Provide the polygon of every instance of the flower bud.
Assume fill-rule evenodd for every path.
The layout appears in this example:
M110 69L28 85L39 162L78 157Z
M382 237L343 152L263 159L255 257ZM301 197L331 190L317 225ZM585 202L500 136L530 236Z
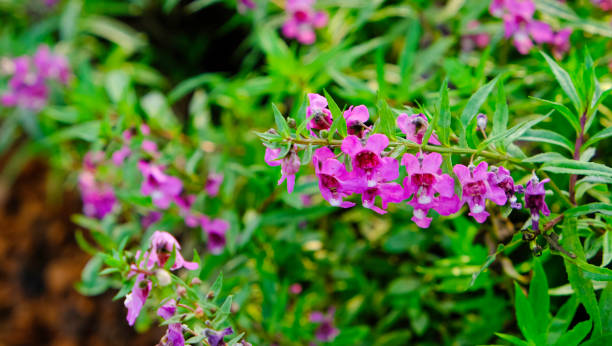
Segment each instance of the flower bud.
M193 286L199 285L203 282L198 278L197 277L192 279L190 285Z
M178 286L176 290L176 294L180 297L182 297L186 296L186 288L182 286Z
M170 284L172 280L170 274L167 270L163 269L160 269L156 270L155 275L158 281L161 286L166 286Z
M319 132L319 136L324 138L328 136L329 133L328 130L322 130Z
M483 131L486 129L487 125L487 117L485 114L481 113L477 115L477 125L478 129Z
M199 305L194 311L194 315L198 318L202 318L204 316L204 312L202 308Z
M295 120L296 119L290 118L287 119L287 123L289 127L290 128L295 129L297 126L297 124Z

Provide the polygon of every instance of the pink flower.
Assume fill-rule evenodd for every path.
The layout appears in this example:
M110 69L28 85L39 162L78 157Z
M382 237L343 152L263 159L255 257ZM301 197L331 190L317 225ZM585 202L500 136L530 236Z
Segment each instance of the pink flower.
M462 37L462 49L465 51L470 51L474 49L474 46L481 49L489 45L490 41L490 35L485 32L477 32L478 27L479 29L480 23L475 20L468 23L467 28L469 31L474 33L467 34Z
M117 204L117 200L113 189L109 184L101 183L96 180L94 172L88 171L87 170L80 173L79 178L79 186L83 203L83 211L85 215L99 219L103 219L108 214L112 212Z
M131 292L127 294L125 298L124 305L128 310L127 316L126 318L129 325L132 326L134 325L135 321L139 314L147 299L152 287L151 281L147 280L144 274L139 274L137 277Z
M172 201L179 195L183 188L181 180L173 176L167 175L163 172L164 168L145 161L139 161L138 167L144 178L141 187L141 193L145 196L151 196L154 205L161 209L167 209Z
M207 338L208 344L211 346L222 346L226 344L223 341L224 336L230 335L234 333L233 329L229 327L221 331L216 331L209 329L205 329L205 334Z
M367 140L365 146L357 136L351 135L347 136L342 142L341 149L343 152L351 157L353 166L353 172L356 177L365 177L368 187L374 187L378 181L378 175L388 173L387 170L382 170L384 166L381 156L382 151L388 146L389 142L388 138L382 134L372 134Z
M281 165L281 171L282 175L278 183L279 186L286 178L287 182L287 189L288 193L292 193L294 188L295 182L295 174L299 171L300 165L300 160L295 151L296 150L290 150L286 156L280 160L278 160L281 152L281 148L272 149L270 148L266 148L265 157L264 159L267 164L271 166L276 166Z
M514 185L514 181L508 170L501 166L499 167L491 166L490 168L491 172L489 174L489 184L492 186L497 186L505 192L507 200L512 208L517 209L521 209L521 203L517 202L517 197L516 199L515 193L520 193L523 191L523 187L520 185Z
M532 227L535 232L539 229L539 224L540 212L546 216L550 215L550 211L545 201L545 192L544 184L550 181L550 179L546 179L539 181L538 177L534 174L532 178L527 182L525 189L525 207L530 209L532 218Z
M334 326L334 320L335 308L331 307L326 314L321 312L317 311L312 312L309 317L310 322L317 323L319 325L315 333L316 340L323 342L329 342L334 340L339 333L339 329Z
M113 153L112 158L113 163L117 166L121 166L127 157L131 156L131 150L129 147L129 143L132 137L132 131L128 129L123 132L122 137L124 143L121 149L118 150Z
M432 219L427 217L427 213L432 208L442 215L449 215L458 211L461 205L459 200L454 191L454 179L447 174L442 174L440 167L442 160L442 156L438 153L429 153L416 156L411 154L405 154L402 158L402 165L406 166L407 175L404 180L404 186L406 197L415 196L408 202L414 209L412 220L421 228L428 228Z
M471 164L469 168L459 163L452 169L459 179L463 192L463 199L462 204L466 202L470 209L469 215L474 217L477 222L481 223L485 222L489 214L486 210L486 198L499 205L505 205L507 200L505 192L498 186L489 184L488 173L488 164L483 161L476 168Z
M161 340L160 345L165 346L184 346L185 342L184 337L182 331L182 323L172 323L168 325L168 329L166 333ZM174 299L170 299L167 303L163 305L157 310L157 314L165 320L172 318L176 312L176 302Z
M209 251L213 254L218 254L222 253L225 247L227 242L226 237L226 233L230 226L228 222L222 219L216 219L210 220L206 217L201 218L201 226L207 235L207 247Z
M44 45L40 45L33 57L33 62L41 78L48 79L57 80L62 83L67 84L71 75L71 73L68 61L64 56L52 54L48 46Z
M398 116L396 121L398 126L402 132L406 135L406 139L416 143L421 144L424 136L426 132L429 125L427 119L423 113L410 115L403 113ZM428 144L441 145L434 131L429 139Z
M356 204L342 200L353 193L352 189L347 187L346 182L349 178L345 165L338 161L332 151L327 146L316 149L313 155L313 164L315 167L315 172L319 180L319 189L324 199L334 206L338 206L344 208L350 208Z
M328 21L328 14L322 11L315 11L313 7L315 0L287 0L285 9L287 14L287 18L282 27L282 31L285 37L297 39L301 44L313 44L317 38L313 29L325 27Z
M205 186L206 191L209 196L214 197L218 194L220 186L222 183L224 179L224 175L219 173L209 173Z
M612 10L612 0L591 0L591 2L600 8L605 11L609 11Z
M151 247L150 252L148 255L147 267L150 268L152 264L156 264L160 267L164 267L167 261L172 256L172 251L176 251L175 261L173 265L170 269L174 271L183 267L189 270L194 270L199 267L198 263L186 261L179 251L181 247L177 240L168 232L160 231L155 231L151 238Z
M343 115L346 121L348 133L350 135L354 135L362 139L369 131L371 129L364 124L369 120L369 113L367 107L364 105L360 105L355 107L352 106L347 110L343 113Z
M148 229L147 228L161 219L162 215L160 212L156 211L151 211L141 219L141 224L144 229Z
M557 32L551 42L553 55L558 59L562 59L564 54L568 52L570 48L570 37L572 32L572 28L566 28Z
M143 140L142 144L141 145L142 150L149 154L153 156L156 156L158 153L158 148L156 143L150 140Z
M192 213L191 208L196 199L196 196L192 194L184 196L179 196L175 197L174 201L179 208L180 214L185 220L185 224L189 227L195 227L199 225L199 220L197 216Z
M311 118L306 127L312 132L312 130L327 130L331 127L333 120L331 112L328 108L328 103L325 97L313 93L308 94L309 103L306 114L308 118Z

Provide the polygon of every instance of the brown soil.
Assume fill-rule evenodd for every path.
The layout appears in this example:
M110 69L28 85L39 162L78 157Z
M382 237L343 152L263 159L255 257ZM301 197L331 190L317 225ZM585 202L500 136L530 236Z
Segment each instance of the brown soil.
M47 169L42 163L30 163L9 190L0 191L0 345L60 345L64 346L81 345L155 345L163 333L162 329L153 329L144 334L139 334L127 325L122 301L111 301L114 291L95 297L86 297L79 294L74 287L88 258L75 242L74 233L75 227L70 220L70 215L80 212L79 196L74 193L67 193L59 197L63 200L50 203L47 194Z

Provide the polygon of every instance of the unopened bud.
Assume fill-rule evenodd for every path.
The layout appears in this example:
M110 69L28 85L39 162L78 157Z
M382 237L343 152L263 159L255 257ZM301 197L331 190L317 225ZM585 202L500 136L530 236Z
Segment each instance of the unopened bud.
M479 129L483 131L486 129L487 125L487 117L485 114L481 113L477 115L477 125Z
M319 132L319 136L325 138L327 137L329 133L328 130L322 130Z
M240 307L239 306L236 302L233 302L231 306L230 311L231 313L235 313L238 312Z
M206 297L208 298L206 299L212 300L215 296L214 292L210 291L210 293L209 291Z
M527 242L531 241L535 239L535 234L531 232L523 232L522 239Z
M179 297L183 297L185 296L187 292L186 293L186 288L182 286L178 286L176 290L176 292Z
M156 270L155 275L157 279L160 286L166 286L170 284L172 280L170 274L167 270L163 269L160 269Z
M533 255L536 257L540 257L542 254L542 252L543 248L539 245L534 245L532 248Z
M194 311L194 315L198 318L202 318L204 316L204 312L202 308L199 305Z
M288 126L293 129L295 129L297 127L297 123L296 123L295 119L291 118L288 118L287 121Z
M199 285L203 282L198 278L197 277L192 279L190 284L192 285L190 286L194 286Z

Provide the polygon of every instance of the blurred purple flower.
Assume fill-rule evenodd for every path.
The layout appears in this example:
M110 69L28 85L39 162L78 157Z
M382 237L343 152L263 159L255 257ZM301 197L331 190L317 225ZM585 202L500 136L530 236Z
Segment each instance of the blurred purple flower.
M282 27L282 31L285 37L297 39L301 44L312 44L316 41L315 29L324 27L328 22L328 14L322 11L315 11L313 7L316 0L287 0L285 9L287 17Z
M405 113L401 113L398 117L396 121L398 126L402 132L406 135L406 139L418 144L422 144L421 143L429 125L427 119L423 113L409 115ZM436 132L432 132L427 144L440 145Z
M162 338L160 342L160 346L185 346L185 340L182 331L182 323L172 323L168 325L168 330ZM165 320L172 318L176 312L176 302L173 298L166 303L157 310L157 314Z
M312 312L309 317L310 322L317 323L319 325L315 332L315 336L318 341L325 342L329 342L334 340L339 333L339 329L335 327L334 320L335 308L331 307L326 314L318 311Z
M220 186L222 183L224 179L224 175L220 173L209 173L205 185L205 190L209 196L214 197L219 193Z
M182 256L180 252L181 247L177 240L169 233L164 231L155 231L151 238L151 249L148 258L147 267L150 268L153 263L158 265L160 267L164 267L167 261L172 256L172 251L176 251L175 260L174 264L170 269L174 271L183 267L189 270L194 270L200 267L198 263L186 261Z
M207 335L207 340L210 346L220 346L224 345L224 344L223 340L224 336L230 335L234 333L233 329L230 327L227 328L221 331L216 331L209 329L208 328L205 332L206 337Z
M277 166L281 165L281 177L278 183L279 186L286 178L287 182L287 189L288 193L292 193L294 188L295 182L295 174L299 171L300 165L300 160L295 150L290 150L288 154L283 158L279 160L279 156L281 152L281 148L272 149L270 148L266 148L264 161L271 166Z
M180 215L184 218L185 224L189 227L196 227L200 224L199 219L191 210L191 208L196 199L196 196L192 194L188 195L175 197L175 202L179 209Z
M144 177L141 187L141 193L145 196L151 196L154 205L161 209L167 209L172 201L179 195L183 187L181 180L173 176L167 175L163 172L163 167L144 161L139 161L138 167Z
M222 219L213 219L211 220L206 217L201 217L201 226L207 236L207 247L209 251L213 254L220 254L225 247L227 242L226 235L227 231L230 226L228 222Z
M126 318L129 325L132 326L134 325L135 321L139 314L147 299L152 287L151 281L147 280L144 274L139 274L137 277L131 292L127 294L125 298L124 305L128 310L127 316Z
M153 224L160 220L162 216L162 213L157 211L151 211L146 215L142 218L141 222L142 228L146 229Z

